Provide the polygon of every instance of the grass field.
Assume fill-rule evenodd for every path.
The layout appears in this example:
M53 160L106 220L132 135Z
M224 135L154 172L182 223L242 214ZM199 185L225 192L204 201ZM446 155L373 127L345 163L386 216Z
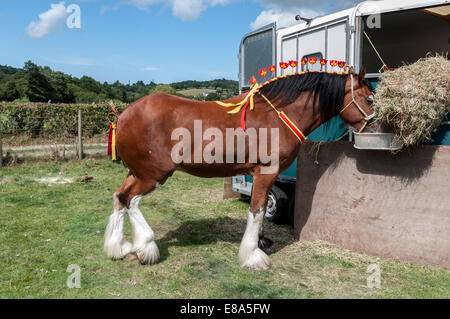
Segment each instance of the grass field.
M142 266L136 261L113 261L106 259L102 250L104 230L111 210L111 194L120 184L127 172L124 167L105 160L86 160L80 163L59 163L47 162L25 164L0 170L0 298L348 298L450 298L450 272L423 266L417 266L356 254L324 242L295 242L292 238L292 229L288 226L278 226L266 223L266 235L275 241L277 252L271 256L273 266L270 270L258 272L240 268L237 259L238 246L245 227L248 202L237 200L221 200L223 179L200 179L178 172L164 185L143 201L142 210L156 234L162 257L161 263L151 266ZM366 286L367 266L376 262L381 268L381 289L370 289ZM69 289L66 285L69 264L77 264L81 269L81 289ZM41 180L53 177L65 178L68 184L50 184ZM92 181L84 182L86 174L92 176ZM127 220L126 233L130 237L130 228Z
M176 93L181 94L185 96L189 96L194 97L198 95L200 95L204 93L214 93L217 91L213 89L189 89L187 90L181 90Z

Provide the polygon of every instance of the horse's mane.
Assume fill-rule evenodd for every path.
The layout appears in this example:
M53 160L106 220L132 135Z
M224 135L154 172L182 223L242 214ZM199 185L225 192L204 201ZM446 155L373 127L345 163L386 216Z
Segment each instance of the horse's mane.
M286 106L292 103L304 92L309 92L308 101L313 97L313 104L316 108L316 103L318 98L318 110L314 110L315 112L319 111L322 120L326 121L338 114L343 103L345 94L345 88L348 74L337 74L321 72L310 72L302 74L295 74L285 77L280 78L261 87L260 92L270 100L275 102L278 107Z

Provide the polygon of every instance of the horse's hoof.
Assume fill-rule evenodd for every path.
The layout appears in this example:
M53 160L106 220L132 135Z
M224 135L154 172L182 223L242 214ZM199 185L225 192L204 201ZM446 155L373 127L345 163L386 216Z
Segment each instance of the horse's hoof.
M256 270L267 270L271 267L271 263L269 257L260 249L258 248L253 251L251 255L247 257L247 260L243 262L241 266Z
M124 259L124 257L132 251L132 245L130 242L123 240L125 241L119 242L112 242L114 243L108 242L110 241L105 242L104 249L106 253L107 257L113 260L120 260Z
M148 243L146 247L142 249L137 249L136 252L137 257L139 261L142 265L150 265L154 264L158 262L160 256L158 247L154 241L153 241L149 243Z
M136 260L138 257L136 253L134 252L132 252L128 254L123 258L123 260L130 261Z
M259 239L258 243L258 247L263 250L270 248L273 244L273 241L271 239L264 237L263 237Z

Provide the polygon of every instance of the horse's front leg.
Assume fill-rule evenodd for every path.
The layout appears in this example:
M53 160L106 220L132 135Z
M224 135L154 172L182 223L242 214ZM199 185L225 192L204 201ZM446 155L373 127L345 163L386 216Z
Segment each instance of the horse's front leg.
M254 179L252 197L250 208L248 214L247 226L239 250L239 259L241 266L259 270L269 269L271 265L268 255L262 250L258 246L259 241L262 234L262 225L265 213L267 202L267 196L275 180L277 175L270 175L254 174Z

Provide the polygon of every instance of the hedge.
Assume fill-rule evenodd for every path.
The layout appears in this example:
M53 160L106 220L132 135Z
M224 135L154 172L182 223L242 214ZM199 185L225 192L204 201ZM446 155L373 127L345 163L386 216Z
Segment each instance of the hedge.
M63 134L73 135L77 135L78 123L78 110L81 109L83 117L83 135L92 136L108 132L109 124L107 120L107 116L111 111L108 104L51 104L51 105L40 103L0 103L0 108L1 130L4 135L21 135L26 134L34 137L43 136L59 136ZM116 109L120 112L124 110L126 106L124 103L120 105L115 105Z

